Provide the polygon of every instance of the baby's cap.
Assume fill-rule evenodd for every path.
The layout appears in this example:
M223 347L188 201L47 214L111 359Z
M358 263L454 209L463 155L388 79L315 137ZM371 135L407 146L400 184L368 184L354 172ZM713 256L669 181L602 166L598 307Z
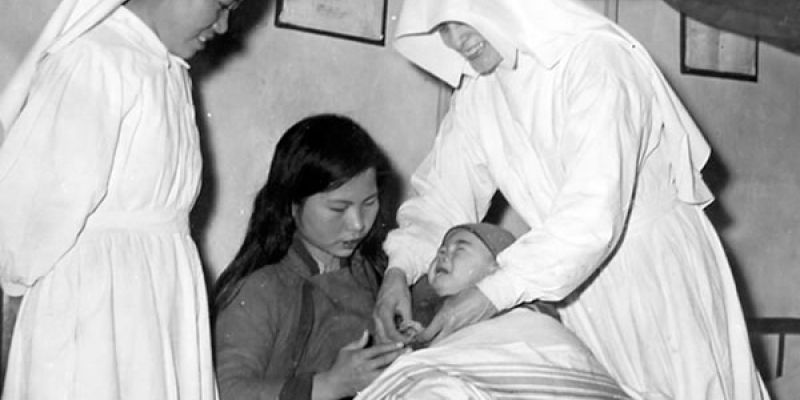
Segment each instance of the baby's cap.
M495 258L502 251L509 246L516 240L513 234L500 226L488 223L469 223L455 226L448 230L444 236L443 243L447 239L450 234L458 230L465 230L474 234L483 242Z

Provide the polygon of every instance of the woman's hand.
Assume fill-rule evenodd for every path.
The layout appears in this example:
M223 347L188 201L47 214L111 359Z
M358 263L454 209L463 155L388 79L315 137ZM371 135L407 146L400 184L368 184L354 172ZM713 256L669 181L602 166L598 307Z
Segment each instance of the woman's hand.
M402 342L378 344L365 348L368 342L368 334L366 330L361 338L342 347L333 366L327 371L315 375L312 392L312 399L316 400L329 399L339 399L343 397L354 396L358 391L363 389L377 377L379 373L399 356L411 350L405 348Z
M423 343L429 343L446 337L461 328L489 318L496 314L498 310L493 304L477 287L473 286L445 299L441 308L434 317L430 324L421 332L416 335L416 341Z
M405 275L400 269L387 269L384 279L378 294L373 316L378 343L401 342L407 342L411 339L398 330L397 322L412 321L411 310L411 297Z

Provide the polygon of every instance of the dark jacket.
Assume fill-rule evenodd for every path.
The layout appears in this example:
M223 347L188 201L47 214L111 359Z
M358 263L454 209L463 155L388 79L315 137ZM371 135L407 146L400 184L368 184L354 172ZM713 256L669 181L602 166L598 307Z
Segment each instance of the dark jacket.
M360 338L365 329L372 331L372 313L379 284L379 275L376 269L356 254L337 271L320 274L316 263L299 240L295 239L288 253L279 263L263 267L245 278L241 289L229 305L221 310L215 320L215 346L218 382L222 400L309 399L314 373L327 370L332 366L341 347ZM304 285L308 298L303 306ZM306 314L312 318L301 318L301 311ZM308 332L307 338L303 337L303 332Z

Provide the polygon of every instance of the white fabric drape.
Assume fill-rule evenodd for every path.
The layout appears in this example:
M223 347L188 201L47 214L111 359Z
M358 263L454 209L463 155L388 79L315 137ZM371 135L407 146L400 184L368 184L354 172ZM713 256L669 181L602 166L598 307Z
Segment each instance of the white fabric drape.
M420 6L426 0L405 0L397 27L395 48L408 59L454 87L458 86L461 74L470 71L468 62L456 52L445 45L433 29L443 21L461 21L475 27L494 45L500 50L506 60L513 58L513 51L519 51L535 58L547 68L553 67L575 43L584 39L586 33L594 31L608 31L628 42L633 48L631 53L643 67L654 71L658 69L641 44L615 24L575 1L519 1L507 0L497 1L479 0L473 1L447 0L437 1L435 5ZM675 160L676 180L682 200L696 204L707 204L713 199L702 179L700 171L707 161L710 151L706 141L691 117L663 76L657 72L651 77L667 128L665 133Z
M46 53L68 43L105 18L125 0L62 0L50 18L32 47L24 58L3 92L0 96L0 146L4 141L3 132L7 132L17 117L22 106L28 94L33 77L39 62ZM0 163L0 178L3 174L4 167ZM21 138L14 141L24 140Z
M524 309L515 309L505 314L463 329L426 349L419 350L400 357L366 388L357 395L355 400L392 400L521 399L532 400L586 398L598 400L617 400L630 399L630 395L613 380L585 346L563 326L550 317Z
M146 24L118 1L64 0L3 96L3 123L8 125L8 138L0 149L0 280L5 293L23 297L15 325L3 388L3 400L170 399L214 400L217 396L213 369L205 278L197 249L189 233L188 215L199 191L202 163L187 63L172 54Z

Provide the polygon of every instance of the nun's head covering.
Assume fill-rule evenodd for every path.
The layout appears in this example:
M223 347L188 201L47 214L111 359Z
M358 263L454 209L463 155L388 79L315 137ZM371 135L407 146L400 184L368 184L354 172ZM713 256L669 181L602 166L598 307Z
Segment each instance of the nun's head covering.
M626 44L633 61L649 74L656 96L658 110L664 122L664 134L661 142L668 150L678 197L689 204L706 205L714 199L702 179L701 170L710 155L710 148L691 117L644 48L638 41L605 17L576 0L404 0L397 24L394 47L406 58L453 87L458 88L462 75L475 75L468 63L460 54L445 45L436 29L443 22L459 22L472 26L501 54L506 68L515 68L517 56L521 53L531 57L547 69L553 68L560 59L590 34L609 35Z
M568 0L405 0L397 24L395 44L396 49L407 58L454 87L458 86L459 79L467 61L460 54L444 45L436 29L443 22L460 22L471 26L480 32L503 56L504 62L513 63L516 58L516 52L520 51L533 56L546 65L551 65L558 59L561 51L569 47L565 45L587 30L609 28L612 24L608 19L579 3Z
M75 39L109 16L109 15L126 0L62 0L48 21L37 39L16 70L0 97L0 146L4 146L7 139L16 140L5 137L16 120L27 98L38 64L46 54L57 50L68 44Z

